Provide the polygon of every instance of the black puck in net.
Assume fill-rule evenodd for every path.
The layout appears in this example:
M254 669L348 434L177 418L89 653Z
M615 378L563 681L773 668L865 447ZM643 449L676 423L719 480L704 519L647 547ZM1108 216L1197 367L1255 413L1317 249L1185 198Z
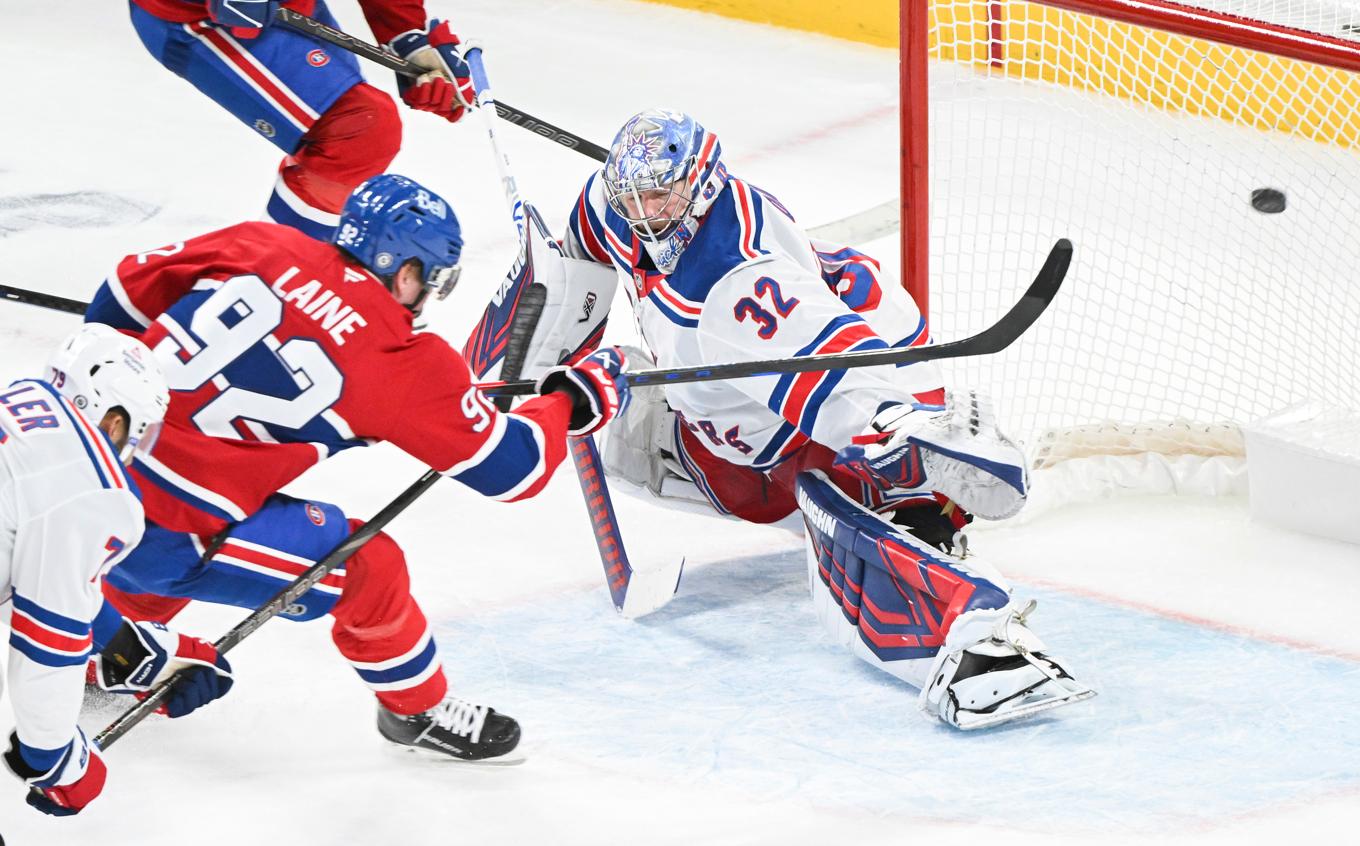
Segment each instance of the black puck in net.
M1254 209L1264 214L1278 214L1286 209L1286 198L1283 192L1274 188L1258 188L1251 191L1251 203Z

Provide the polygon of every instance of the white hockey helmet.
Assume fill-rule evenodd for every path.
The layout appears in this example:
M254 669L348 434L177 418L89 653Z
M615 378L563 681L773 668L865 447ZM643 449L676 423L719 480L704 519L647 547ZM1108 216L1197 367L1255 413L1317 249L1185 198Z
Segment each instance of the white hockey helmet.
M88 323L64 340L49 362L48 381L93 424L98 426L108 411L119 408L128 416L129 438L120 452L122 463L129 463L136 452L150 453L157 438L169 403L168 388L164 375L151 350L140 341L102 324Z

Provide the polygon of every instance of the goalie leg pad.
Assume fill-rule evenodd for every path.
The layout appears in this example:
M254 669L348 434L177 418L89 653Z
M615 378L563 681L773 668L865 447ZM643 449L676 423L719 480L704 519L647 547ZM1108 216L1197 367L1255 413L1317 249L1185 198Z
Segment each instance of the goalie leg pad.
M822 624L858 657L918 687L924 685L954 620L970 612L1008 606L1009 589L996 573L972 560L966 564L910 535L850 498L819 471L806 471L797 476L797 499L806 527L810 590Z
M535 208L526 204L526 232L519 257L501 284L463 348L463 355L479 379L536 378L552 367L579 360L598 346L617 284L617 273L612 267L565 257Z
M866 662L921 688L918 705L927 716L964 730L993 726L1091 697L1096 692L1073 679L1025 624L1033 605L1017 609L1001 576L977 559L961 560L905 533L845 495L818 470L798 475L798 500L806 526L810 590L821 622L841 643Z

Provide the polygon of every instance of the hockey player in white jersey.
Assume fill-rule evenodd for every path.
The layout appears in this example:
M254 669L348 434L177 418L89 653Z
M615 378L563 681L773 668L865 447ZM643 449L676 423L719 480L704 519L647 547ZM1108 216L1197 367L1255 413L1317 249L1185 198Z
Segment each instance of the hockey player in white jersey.
M608 471L662 492L673 475L692 482L718 511L756 522L772 522L801 509L808 536L810 585L822 622L857 656L923 689L919 703L925 712L963 729L993 725L1093 695L1046 653L1000 575L966 551L958 532L973 515L996 520L1016 513L1025 502L1027 479L1022 452L998 430L987 398L968 391L947 392L939 368L929 363L670 384L661 391L638 391L630 411L614 422L604 449ZM900 286L887 279L876 261L849 246L812 241L775 197L726 171L717 137L682 112L653 108L632 117L616 136L603 169L589 179L572 210L562 245L532 239L526 260L536 281L548 287L547 304L528 344L526 377L560 360L574 360L598 342L617 279L625 284L642 339L658 367L673 368L927 344L927 324ZM486 363L502 345L505 306L495 302L469 341L468 359ZM645 357L629 355L633 368L646 367Z
M209 643L148 624L125 621L102 602L101 578L141 540L144 525L143 506L123 467L134 455L151 451L169 400L165 380L147 347L107 326L87 323L60 346L45 380L23 379L0 389L0 607L10 605L8 680L16 726L3 757L6 767L31 787L28 803L46 814L74 815L100 793L107 773L99 751L76 723L84 692L87 660L94 654L101 687L118 692L143 692L179 668L193 666L188 678L178 683L164 706L169 716L180 716L225 693L230 686L230 667Z

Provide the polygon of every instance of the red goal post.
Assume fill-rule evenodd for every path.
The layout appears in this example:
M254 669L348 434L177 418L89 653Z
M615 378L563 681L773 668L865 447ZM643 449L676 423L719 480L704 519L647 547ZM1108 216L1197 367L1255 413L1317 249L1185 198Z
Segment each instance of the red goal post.
M1198 0L1193 4L1146 0L901 0L901 207L903 280L940 337L957 337L992 318L1047 241L1066 235L1076 244L1073 268L1053 313L1007 354L953 367L950 378L991 389L1010 428L1025 442L1037 468L1108 452L1241 459L1241 425L1304 399L1360 410L1360 175L1360 8L1328 0ZM1283 211L1252 199L1258 189L1280 192Z

